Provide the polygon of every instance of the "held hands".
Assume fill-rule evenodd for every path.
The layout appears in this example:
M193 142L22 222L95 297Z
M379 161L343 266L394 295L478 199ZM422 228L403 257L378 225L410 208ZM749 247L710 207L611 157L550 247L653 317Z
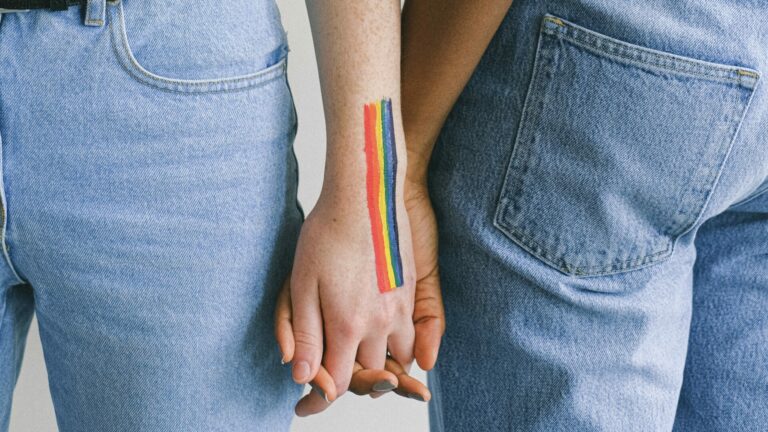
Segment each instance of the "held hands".
M373 398L377 398L392 390L401 396L423 401L430 401L431 395L426 386L417 380L409 376L407 371L395 360L388 356L386 360L385 369L365 369L355 360L349 390L358 395L364 395L368 394ZM306 395L296 404L295 411L298 416L306 416L319 413L327 408L337 399L336 388L332 378L325 368L321 365L317 374L310 383L314 390ZM287 280L279 294L276 311L276 335L280 349L283 354L283 362L289 362L293 359L295 344L292 323L290 288L290 280Z
M400 248L403 265L403 286L388 292L380 292L376 280L368 214L344 202L344 197L323 197L305 222L299 241L292 275L283 287L276 310L276 335L285 362L292 362L294 379L299 383L310 383L316 391L305 396L296 406L297 415L310 415L324 410L348 389L357 394L370 394L377 397L392 386L396 394L427 401L431 396L425 386L407 374L414 357L422 369L429 370L434 366L445 324L437 267L437 229L424 177L405 180L403 197L398 199ZM346 212L337 209L351 209Z
M403 283L401 287L382 293L376 283L376 271L371 242L371 230L364 205L348 202L344 196L323 196L305 221L300 235L290 281L293 332L295 343L292 371L294 380L299 383L308 383L319 373L321 361L333 380L337 397L348 389L356 359L365 369L384 369L387 349L396 361L407 367L413 360L414 327L412 322L415 274L411 254L410 232L403 205L399 206L402 216L400 220L400 247L403 264Z
M404 151L402 127L395 127L396 110L389 98L365 104L363 114L364 151L359 153L351 146L340 154L341 144L330 145L323 190L315 207L305 220L300 234L291 275L281 295L276 314L276 333L285 361L291 361L293 379L300 384L311 382L326 404L345 393L355 375L354 387L357 393L396 388L403 382L400 391L426 400L430 396L422 384L408 379L407 373L415 356L423 369L433 368L444 327L442 306L437 275L436 232L434 217L426 192L426 182L406 174ZM316 396L297 406L297 413L311 413L323 409ZM410 218L417 221L417 245L412 244ZM380 380L373 384L365 378Z

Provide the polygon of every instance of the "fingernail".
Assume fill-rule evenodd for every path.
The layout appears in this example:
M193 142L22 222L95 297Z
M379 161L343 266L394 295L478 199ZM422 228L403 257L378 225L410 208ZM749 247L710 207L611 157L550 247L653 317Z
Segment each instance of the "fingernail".
M417 400L423 402L425 401L423 397L420 394L416 393L409 393L408 396L409 398Z
M377 382L372 386L372 390L378 392L383 392L390 391L396 388L394 384L387 380L382 380Z
M327 403L331 403L330 402L327 395L323 390L323 389L313 383L310 383L310 385L313 389L315 391L324 398L324 399Z
M298 382L302 382L309 378L310 373L310 369L309 364L305 361L301 361L295 364L294 364L292 372L294 380Z

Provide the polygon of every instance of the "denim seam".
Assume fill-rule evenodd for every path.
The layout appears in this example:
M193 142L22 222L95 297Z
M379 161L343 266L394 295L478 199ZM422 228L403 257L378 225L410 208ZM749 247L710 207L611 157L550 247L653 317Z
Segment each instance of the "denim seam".
M207 80L189 80L165 78L151 73L141 66L133 55L128 43L121 3L113 3L113 7L110 13L110 27L113 50L122 68L132 77L141 83L161 90L184 94L207 93L228 93L260 86L284 75L286 68L286 62L284 57L275 64L251 74L240 76ZM116 25L116 20L120 21Z
M518 183L517 188L519 190L525 187L525 176L529 167L527 163L529 159L530 153L526 149L519 145L525 133L525 125L534 110L540 110L539 105L544 103L546 91L538 91L541 84L535 78L545 66L553 62L551 56L545 55L547 50L544 39L540 38L537 45L537 51L542 55L536 55L530 81L527 91L528 92L521 112L521 117L511 153L508 162L505 172L509 172L516 167L516 162L522 158L524 162L522 165L517 167L521 174L512 180L510 175L505 175L502 188L499 194L499 199L503 199L505 191L516 186L511 184L513 181ZM497 218L500 212L497 212Z
M496 209L492 223L503 232L510 234L502 226L502 216L507 207L507 201L505 197L505 192L510 186L510 176L508 174L513 168L517 153L519 152L519 144L530 110L530 106L536 101L537 97L533 91L536 86L536 78L543 59L539 54L542 51L543 39L540 35L536 48L536 53L534 57L534 62L531 73L530 80L526 93L521 112L521 117L518 125L518 129L513 140L513 146L505 167L503 179L501 187L497 195L497 202Z
M543 32L552 36L558 36L584 48L601 54L658 69L710 79L717 81L727 81L746 86L751 88L755 86L760 76L758 71L748 68L703 61L673 54L625 42L581 27L558 18L562 25L556 23L558 29L546 25L547 21L552 22L548 14L542 27ZM602 49L595 44L606 45L611 49ZM687 69L681 65L688 65Z
M716 82L726 82L744 86L748 88L753 88L753 85L746 85L743 80L736 78L732 78L720 76L713 76L682 69L676 69L673 67L666 67L619 54L601 50L578 40L571 38L566 35L559 34L563 38L572 44L599 55L619 61L625 62L638 67L657 71L670 72L680 76L685 76L693 78L705 79ZM548 33L551 36L557 36L558 34Z
M500 194L500 204L497 209L493 224L527 251L540 258L563 273L583 276L587 273L594 276L610 274L631 269L636 269L649 265L670 255L674 247L673 242L667 239L665 249L657 250L640 257L610 265L584 266L569 266L563 258L557 259L539 243L510 224L506 223L504 216L508 208L508 204L515 204L504 197L504 192L513 186L509 183L511 176L506 174ZM546 66L556 63L557 53L547 48L545 37L540 37L536 51L540 54L536 56L526 99L524 103L514 146L505 173L517 167L519 172L515 179L518 183L517 190L525 187L525 179L531 152L519 145L525 136L525 125L529 117L545 100L546 91L537 91L541 85L536 78ZM523 162L519 164L514 163L521 158Z
M293 137L291 145L291 152L294 162L295 174L294 178L296 186L299 184L300 174L297 156L295 150L295 139L297 135L299 125L298 122L298 117L292 90L287 72L284 76L285 83L289 93L291 101L294 123L292 134ZM297 194L295 205L301 217L302 222L306 220L306 216L303 208Z
M712 187L713 191L717 186L724 170L725 166L730 158L732 151L748 112L754 98L755 91L752 91L741 113L740 118L735 129L729 144L728 149L725 155L723 163L720 166L713 183ZM701 221L701 219L711 200L711 193L710 193L698 218L693 224L691 228ZM681 236L690 231L690 229L680 234Z
M715 187L720 172L725 164L733 142L738 132L740 120L749 105L742 107L741 116L738 104L732 104L728 122L734 122L730 129L728 134L731 138L726 146L717 149L714 155L709 155L706 166L698 167L690 180L690 184L699 184L709 179L709 186L703 186L697 190L687 190L679 201L680 205L675 212L675 216L661 231L673 238L689 231L701 217L706 207L707 202ZM698 200L693 199L690 203L686 202L686 195L696 195L700 193L705 198ZM697 209L693 212L684 210L686 206ZM691 220L691 213L697 215ZM700 159L705 160L704 155L700 155Z
M665 241L667 245L665 249L651 252L641 257L631 259L619 262L615 264L591 266L571 266L562 258L557 258L547 251L542 244L531 237L514 228L500 221L494 221L494 225L505 233L524 249L543 260L564 273L576 276L601 276L646 267L671 255L674 250L674 240ZM502 205L505 207L506 201L502 201Z
M524 127L520 125L513 151L510 157L510 164L507 170L517 170L518 174L511 183L505 186L514 190L524 190L527 186L527 175L530 169L530 164L532 148L518 145L519 142L532 139L525 132ZM547 84L551 81L549 79L544 83L535 84L531 87L532 91L531 103L525 107L523 117L521 116L521 125L525 125L529 120L529 113L533 119L539 118L534 114L542 110L542 105L546 104ZM542 60L546 60L538 64L534 72L534 76L539 75L541 69L552 66L556 59L550 56L546 56L542 55ZM529 130L535 130L538 123L530 125ZM541 48L543 55L546 48L543 44ZM515 206L515 201L509 200ZM507 175L507 180L511 177Z
M0 226L0 246L4 259L12 274L18 283L26 283L26 282L17 271L8 251L7 243L8 231L7 233L8 217L8 210L7 197L5 191L5 185L4 174L0 172L0 203L2 215L2 226ZM3 159L2 150L0 150L0 164ZM2 137L0 137L0 145L2 142Z
M768 184L765 186L759 188L748 197L731 205L730 207L735 208L747 204L760 197L768 191Z

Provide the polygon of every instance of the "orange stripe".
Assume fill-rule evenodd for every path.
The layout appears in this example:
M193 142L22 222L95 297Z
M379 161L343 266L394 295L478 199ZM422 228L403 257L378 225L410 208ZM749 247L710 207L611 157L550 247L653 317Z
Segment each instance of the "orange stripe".
M372 235L377 281L380 292L388 291L390 287L388 279L384 254L384 241L379 207L380 171L376 143L375 128L376 114L375 105L371 104L365 106L364 113L365 137L365 148L367 167L367 199Z

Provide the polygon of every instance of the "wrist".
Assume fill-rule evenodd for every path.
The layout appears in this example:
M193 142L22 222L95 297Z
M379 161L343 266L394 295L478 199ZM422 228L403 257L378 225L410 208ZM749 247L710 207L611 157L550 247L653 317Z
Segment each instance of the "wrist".
M415 185L426 185L429 161L429 157L420 154L412 153L409 149L409 163L406 172L406 182Z
M408 166L406 177L410 182L417 184L421 183L426 184L427 173L433 147L440 129L434 132L422 122L409 121L405 123L404 131L407 142Z
M368 148L363 140L351 139L347 138L343 144L336 139L330 138L328 142L329 149L336 149L328 152L325 166L321 197L325 197L330 201L338 203L347 203L351 201L361 203L364 208L370 180L369 176L376 176L378 183L384 182L390 185L395 182L393 189L395 199L402 199L403 194L402 185L411 169L410 153L405 144L405 136L402 127L394 126L392 135L394 139L391 143L392 147L385 150L372 148ZM350 146L350 140L355 142ZM374 158L376 163L371 163Z
M407 150L408 160L408 166L406 172L406 180L412 183L421 184L426 184L429 163L433 146L434 138L417 136L416 134L407 134L408 144Z

